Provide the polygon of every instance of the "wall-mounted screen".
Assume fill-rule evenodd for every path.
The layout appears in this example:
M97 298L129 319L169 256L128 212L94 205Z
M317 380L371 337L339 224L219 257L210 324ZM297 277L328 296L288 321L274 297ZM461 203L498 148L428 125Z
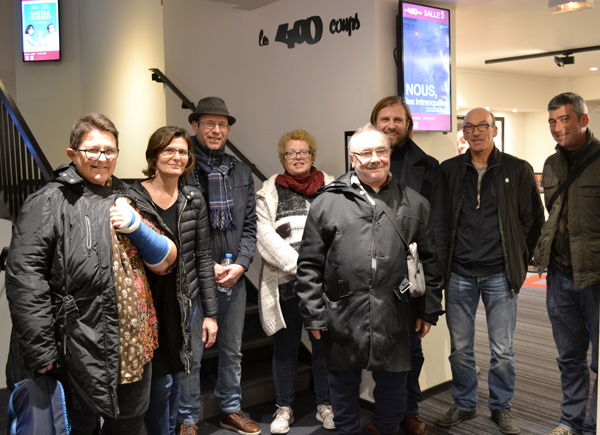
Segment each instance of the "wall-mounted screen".
M414 124L412 128L416 131L435 131L448 132L452 130L452 121L450 69L450 17L449 10L401 1L397 25L397 45L401 58L398 63L398 92L410 107Z
M23 61L37 61L60 60L61 56L60 43L59 6L59 0L21 0L23 55Z

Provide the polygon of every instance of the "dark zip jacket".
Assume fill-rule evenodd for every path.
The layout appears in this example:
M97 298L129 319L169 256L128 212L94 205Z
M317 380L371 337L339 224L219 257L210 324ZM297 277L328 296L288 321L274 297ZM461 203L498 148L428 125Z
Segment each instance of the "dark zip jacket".
M373 208L358 184L351 184L352 170L322 189L310 207L300 247L295 289L300 300L300 309L306 329L326 329L322 336L329 369L335 370L362 369L398 372L411 370L410 333L412 328L408 290L401 294L401 284L407 273L406 260L406 247L392 223L380 206ZM366 187L372 197L378 197L394 212L408 242L417 242L425 273L427 290L417 303L418 317L434 325L441 313L442 279L439 269L428 202L420 194L402 185L394 177L376 194ZM377 268L374 276L372 269L373 246L375 246Z
M26 368L37 371L53 363L67 372L70 386L75 399L96 413L114 418L118 415L117 390L119 363L119 320L114 280L109 210L117 196L131 197L134 207L159 221L155 209L132 190L130 186L113 177L111 188L87 182L76 172L74 165L59 167L54 173L54 178L46 185L28 197L21 210L14 231L7 261L6 285L13 326L19 338L19 349Z
M493 166L489 168L492 176L492 185L497 197L498 226L507 281L512 292L517 293L525 281L528 264L532 257L534 248L539 237L544 220L544 215L542 203L531 165L525 161L500 151L494 147L489 160ZM445 181L447 189L448 224L449 242L447 273L446 279L448 279L453 266L453 258L458 231L461 231L459 218L464 201L466 173L471 163L471 153L469 149L465 154L457 156L445 161L440 165Z

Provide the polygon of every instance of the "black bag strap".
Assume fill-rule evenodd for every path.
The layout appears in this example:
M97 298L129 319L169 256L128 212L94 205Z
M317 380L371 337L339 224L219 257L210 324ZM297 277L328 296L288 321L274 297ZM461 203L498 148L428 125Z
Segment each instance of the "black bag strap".
M359 187L369 199L379 205L386 214L389 219L395 228L406 247L407 251L409 251L409 245L400 227L395 215L389 208L384 201L377 196L371 196L364 188L356 176L352 176L357 178L356 180L352 179L351 183L359 186Z
M570 173L565 181L560 185L551 198L549 202L547 208L549 212L552 208L552 206L556 200L575 180L587 167L600 157L600 149L591 156L572 171Z
M394 226L400 237L408 250L408 244L400 227L396 216L392 212L386 204L379 198L374 198L375 202L379 205L386 214Z

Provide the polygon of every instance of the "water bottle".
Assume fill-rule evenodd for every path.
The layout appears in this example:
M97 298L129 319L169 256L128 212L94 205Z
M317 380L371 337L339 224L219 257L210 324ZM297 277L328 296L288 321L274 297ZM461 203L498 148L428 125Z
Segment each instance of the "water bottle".
M225 267L226 266L233 264L232 255L231 253L226 253L225 256L226 257L222 260L221 265ZM219 285L217 285L218 290L221 292L228 292L229 290L229 288L225 288Z

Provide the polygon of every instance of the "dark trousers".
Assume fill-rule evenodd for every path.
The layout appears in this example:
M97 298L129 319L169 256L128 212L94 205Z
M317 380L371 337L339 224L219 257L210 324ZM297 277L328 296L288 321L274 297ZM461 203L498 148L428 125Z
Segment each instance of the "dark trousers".
M406 409L406 393L408 372L391 372L373 371L372 375L376 385L373 392L375 402L374 423L381 435L394 434L398 432L400 423L404 417ZM338 433L344 435L349 434L356 435L361 434L360 419L359 389L361 381L361 369L337 371L330 370L329 379L332 409L334 414L334 420Z
M117 392L118 404L120 413L116 419L103 417L104 422L101 431L99 425L99 416L90 412L76 412L71 405L76 398L71 396L70 389L65 387L65 391L68 415L71 423L71 435L143 435L144 431L144 414L148 408L149 402L152 373L152 368L150 362L144 366L143 376L140 381L128 384L117 385ZM60 379L64 386L65 381Z
M418 405L422 398L422 393L420 388L419 379L424 362L424 358L421 340L418 336L418 331L413 330L416 324L417 314L417 304L418 298L411 298L410 302L411 314L411 369L408 373L407 384L407 405L406 414L409 415L418 413Z

